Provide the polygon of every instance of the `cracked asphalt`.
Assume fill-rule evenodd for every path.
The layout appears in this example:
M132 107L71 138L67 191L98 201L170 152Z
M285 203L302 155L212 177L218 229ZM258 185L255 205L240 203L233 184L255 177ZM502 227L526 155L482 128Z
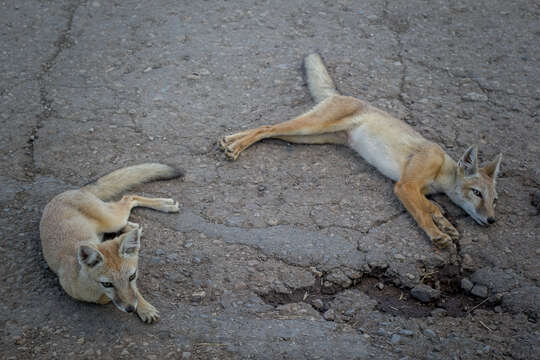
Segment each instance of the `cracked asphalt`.
M277 359L532 359L540 352L538 318L540 306L540 205L540 86L540 5L531 0L429 1L309 1L293 0L123 1L26 0L15 2L0 1L0 156L0 271L0 358ZM315 51L322 55L341 93L365 99L399 117L457 158L471 144L478 144L483 162L503 153L496 224L482 228L444 196L434 196L461 233L456 264L448 252L437 251L394 196L392 183L345 147L292 145L273 139L256 144L234 162L228 162L215 144L220 136L259 125L276 123L296 116L313 106L301 69L303 56ZM161 322L149 326L113 307L79 303L63 293L41 255L38 226L43 207L55 194L84 184L115 169L149 160L177 164L187 170L185 179L144 185L133 191L146 195L179 199L181 214L165 214L137 208L130 218L144 227L138 288L161 311Z

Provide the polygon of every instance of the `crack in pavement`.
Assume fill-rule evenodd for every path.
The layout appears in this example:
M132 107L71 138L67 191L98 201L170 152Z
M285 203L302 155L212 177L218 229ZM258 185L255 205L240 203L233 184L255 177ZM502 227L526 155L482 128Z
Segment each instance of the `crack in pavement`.
M365 233L366 235L370 233L373 230L390 222L391 222L407 212L406 210L401 210L401 211L388 217L389 218L374 221L369 227L369 228Z
M339 235L329 236L317 232L301 229L288 225L279 225L266 228L257 228L251 229L231 227L220 224L215 224L207 221L202 217L188 210L186 210L178 216L164 220L161 216L148 212L147 217L177 231L183 232L196 231L204 233L209 237L219 238L228 243L253 246L270 256L275 256L287 264L304 267L316 266L321 270L329 270L336 267L343 266L359 269L364 265L364 255L356 249L356 242L348 240Z
M49 96L45 82L46 76L55 64L57 58L63 50L69 48L73 45L73 41L70 36L74 16L82 1L76 1L68 5L66 9L67 15L67 20L65 28L61 31L57 39L54 43L55 49L51 55L41 66L40 72L37 77L39 88L40 103L42 108L41 112L37 116L37 122L31 133L29 142L30 164L30 171L26 173L29 179L34 179L39 170L36 165L35 160L35 155L34 143L37 139L39 130L42 126L42 123L51 117L54 112L53 105L53 101Z

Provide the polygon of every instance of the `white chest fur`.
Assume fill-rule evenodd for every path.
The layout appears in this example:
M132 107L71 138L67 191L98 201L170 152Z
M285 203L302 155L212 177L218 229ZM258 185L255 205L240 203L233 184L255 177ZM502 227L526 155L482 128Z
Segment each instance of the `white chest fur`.
M398 181L401 175L402 163L406 158L407 154L399 154L399 148L390 143L382 133L365 125L361 125L349 132L349 146L359 153L366 161L378 169L383 174L393 180Z

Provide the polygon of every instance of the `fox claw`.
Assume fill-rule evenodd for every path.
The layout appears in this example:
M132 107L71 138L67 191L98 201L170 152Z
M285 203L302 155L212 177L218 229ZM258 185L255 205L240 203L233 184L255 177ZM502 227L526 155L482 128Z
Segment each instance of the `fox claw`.
M460 235L456 228L443 216L438 215L440 216L433 216L433 219L435 223L440 230L448 235L449 235L452 240L456 241L459 239Z
M451 243L452 244L453 244L452 240L449 235L445 234L446 233L441 233L439 236L435 237L432 238L433 243L440 249L445 249L449 247Z
M230 143L226 140L227 138L228 137L223 137L218 141L218 145L219 145L221 149L225 150L228 147L226 146Z
M239 155L239 152L236 150L234 150L226 149L225 154L229 159L229 160L233 160L233 161L237 159Z
M147 304L144 306L139 305L136 310L138 315L143 322L148 324L156 322L159 320L159 312L154 306L150 304Z
M161 208L161 210L165 212L172 213L179 212L179 203L173 199L167 198L169 199L163 199L163 204Z

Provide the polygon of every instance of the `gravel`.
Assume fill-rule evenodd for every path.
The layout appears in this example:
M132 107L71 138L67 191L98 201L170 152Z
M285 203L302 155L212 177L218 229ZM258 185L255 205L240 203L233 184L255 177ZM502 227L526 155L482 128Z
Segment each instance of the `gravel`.
M429 286L422 284L415 286L411 291L411 295L422 302L430 302L436 300L440 297L440 291L432 288Z

